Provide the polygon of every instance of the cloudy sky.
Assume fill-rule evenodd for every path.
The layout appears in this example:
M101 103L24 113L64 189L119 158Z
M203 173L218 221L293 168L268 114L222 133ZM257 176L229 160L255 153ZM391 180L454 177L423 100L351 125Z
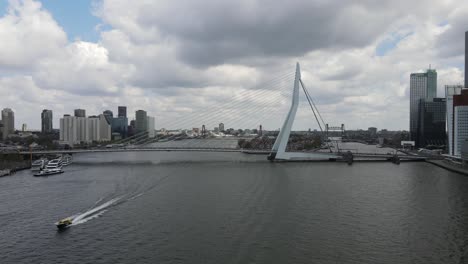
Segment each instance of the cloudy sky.
M16 128L25 122L29 128L40 128L40 111L51 108L54 112L54 127L58 127L58 117L84 107L89 115L108 109L116 111L118 105L127 105L130 118L138 108L156 117L156 128L192 127L205 122L209 128L220 122L225 122L227 127L253 127L261 123L268 129L278 128L287 111L295 63L300 61L303 80L327 123L334 124L344 123L348 129L373 127L408 130L409 114L409 74L433 67L438 71L438 95L443 96L444 84L463 84L464 33L468 28L468 1L437 0L430 3L426 0L357 1L301 0L277 1L249 0L228 1L212 0L144 0L140 1L112 0L93 1L29 0L0 0L0 108L9 107L15 111ZM317 128L310 111L301 106L295 128Z

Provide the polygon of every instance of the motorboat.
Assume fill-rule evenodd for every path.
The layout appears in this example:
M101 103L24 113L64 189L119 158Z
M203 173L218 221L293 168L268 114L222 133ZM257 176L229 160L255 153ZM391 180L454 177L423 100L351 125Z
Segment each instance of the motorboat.
M63 156L62 157L62 165L65 166L70 165L72 162L72 156L67 154Z
M62 230L68 227L72 224L72 219L70 218L67 218L63 219L56 223L57 228L60 230Z
M43 169L38 172L33 175L35 176L46 176L58 174L64 173L64 172L61 168L59 169Z
M36 160L32 162L31 167L31 171L41 171L39 170L45 169L46 165L48 161L47 159L43 158Z
M33 175L35 176L46 176L63 173L64 172L62 169L62 160L61 158L57 158L57 159L50 160L47 164L44 169L39 169L41 170L37 173Z

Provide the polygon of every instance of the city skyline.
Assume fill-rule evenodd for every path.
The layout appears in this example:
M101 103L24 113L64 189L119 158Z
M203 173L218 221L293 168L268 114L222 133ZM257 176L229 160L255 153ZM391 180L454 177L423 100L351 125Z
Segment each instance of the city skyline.
M282 10L283 17L264 11L258 6L231 5L221 2L208 8L204 0L195 6L188 1L183 8L205 27L203 31L196 31L188 20L180 21L168 15L181 7L176 3L152 4L148 7L158 13L157 19L143 12L139 3L131 4L123 2L117 5L106 0L94 7L91 0L72 3L61 13L53 1L5 1L0 6L0 36L11 40L14 50L0 44L0 66L5 73L0 78L0 92L10 95L0 99L0 108L8 107L17 113L15 127L25 123L32 129L40 129L41 125L37 113L45 109L53 109L55 128L60 117L80 106L92 114L111 108L115 115L119 105L127 105L129 114L141 108L155 116L158 126L184 115L188 110L195 111L205 106L202 102L226 104L230 94L252 88L274 78L278 73L291 72L296 61L301 62L304 80L327 122L334 124L346 123L350 128L364 128L372 126L394 130L408 130L409 88L409 73L424 71L431 64L438 72L438 96L443 96L445 85L463 84L463 68L464 32L468 14L465 3L446 2L423 5L416 1L405 5L394 1L382 2L381 6L333 2L318 8L314 2L297 1L287 9L278 2L270 8ZM296 129L315 128L309 117L298 114ZM232 9L232 16L223 23L210 23L226 8ZM82 26L74 26L65 17L74 9L78 10L75 16L83 19ZM220 32L225 32L235 46L224 48L222 39L212 37ZM339 18L349 16L356 7L361 13L351 23L343 24ZM266 128L280 127L277 118L262 122ZM123 11L135 28L129 28L130 24L121 23L114 18L123 16ZM288 41L271 41L263 32L275 32L274 36ZM36 17L43 26L38 30L27 17ZM319 17L320 23L309 23L299 17ZM245 110L258 108L261 102L252 102ZM301 16L303 10L320 13ZM271 19L271 24L257 22L267 18ZM419 11L408 15L406 11L412 8ZM362 23L373 18L374 24ZM316 40L317 35L330 37ZM294 40L301 45L287 44ZM232 28L238 34L229 34ZM197 33L194 38L189 29ZM29 43L41 43L40 47Z

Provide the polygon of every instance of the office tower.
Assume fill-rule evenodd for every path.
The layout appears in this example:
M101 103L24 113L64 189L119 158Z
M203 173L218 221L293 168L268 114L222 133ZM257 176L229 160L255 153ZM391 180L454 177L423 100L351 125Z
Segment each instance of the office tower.
M109 124L112 124L113 114L114 113L110 110L105 110L103 113L103 114L107 120Z
M147 112L143 110L137 110L135 114L135 125L136 133L147 131L148 128L147 123Z
M77 117L86 117L86 111L83 109L75 109L74 112L74 116Z
M446 144L446 98L433 98L432 100L420 99L419 107L420 105L419 118L418 130L419 134L418 137L419 145L425 147L429 145L436 146L442 146Z
M453 117L454 119L453 110L454 112L453 103L453 96L456 95L460 95L463 88L463 85L446 85L445 87L446 109L446 113L447 135L447 144L448 154L450 155L454 155L453 138Z
M82 143L98 142L111 141L111 127L103 113L102 115L97 116L83 117L79 117L67 115L60 119L60 141L64 142L71 146Z
M120 134L122 138L126 138L128 134L128 121L127 117L122 116L118 116L118 117L113 118L111 127L112 131L112 133L118 133Z
M219 131L223 132L225 129L224 130L224 125L225 124L221 123L219 125Z
M123 117L127 118L127 107L125 106L118 106L118 117Z
M51 133L53 130L53 115L52 110L50 110L44 109L41 114L41 132L44 133Z
M90 138L89 137L89 127L88 129L89 122L89 118L85 117L75 117L76 121L76 137L78 142L82 143L86 143L91 142Z
M461 147L464 141L468 140L468 89L463 89L459 95L453 95L453 110L454 108L453 115L454 115L453 122L453 144L452 142L453 150L453 156L461 156Z
M464 87L467 88L468 88L468 55L468 31L466 31L465 34L465 65L464 72L465 70L464 81Z
M420 107L419 104L421 99L424 99L429 102L433 100L436 96L437 86L437 73L434 69L429 69L424 73L412 73L410 76L410 134L411 140L415 141L417 147L419 147L418 130L419 130L418 125L420 124L419 120L419 111Z
M147 125L148 137L152 138L155 137L155 118L150 116L147 116Z
M77 135L77 118L76 116L64 115L63 118L60 118L60 141L72 146L75 144L79 143Z
M108 119L108 116L103 115L105 114L100 114L102 115L99 115L99 140L97 141L110 141L111 139L111 124Z
M14 112L9 108L4 108L1 113L2 115L3 131L3 140L7 140L5 139L9 136L7 135L13 134L15 130L14 123Z

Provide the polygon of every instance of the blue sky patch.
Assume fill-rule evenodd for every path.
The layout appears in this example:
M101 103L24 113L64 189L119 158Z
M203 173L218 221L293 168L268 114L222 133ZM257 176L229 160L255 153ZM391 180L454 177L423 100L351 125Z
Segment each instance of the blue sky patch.
M393 32L395 33L390 34L390 36L386 38L377 45L376 50L376 55L379 56L385 56L389 51L393 50L400 41L409 36L413 34L413 32L411 32L403 34L397 32Z
M92 14L93 3L96 0L41 0L42 7L52 14L53 17L64 30L67 34L68 38L72 41L78 38L84 41L97 42L99 38L99 32L95 30L96 26L103 22ZM8 0L0 0L0 9L2 16L6 13L8 5Z

